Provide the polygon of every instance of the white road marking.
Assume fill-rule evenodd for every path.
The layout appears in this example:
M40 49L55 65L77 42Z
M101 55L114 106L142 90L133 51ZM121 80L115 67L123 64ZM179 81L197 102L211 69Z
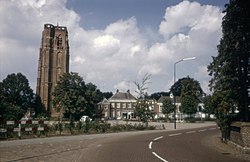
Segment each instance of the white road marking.
M203 130L198 130L198 132L203 132L207 130L208 129L201 129Z
M154 141L156 141L162 138L163 138L163 136L159 136L161 137L158 137L152 140ZM149 149L152 149L152 146L153 142L151 141L149 144Z
M151 153L153 154L159 159L164 162L168 162L168 161L158 155L154 152Z
M185 132L188 134L195 133L197 131L188 131L190 132Z
M152 149L152 142L153 144L152 140L149 144L149 149Z
M217 128L209 128L209 130L215 130Z
M172 136L177 136L183 134L181 133L175 133L177 134L172 134L168 135L171 137Z
M164 137L162 136L158 137L153 140L156 141Z

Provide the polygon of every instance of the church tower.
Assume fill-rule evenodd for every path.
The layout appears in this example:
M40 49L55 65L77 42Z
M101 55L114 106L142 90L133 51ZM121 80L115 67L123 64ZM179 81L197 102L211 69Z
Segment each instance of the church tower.
M38 66L38 71L37 86L36 93L43 109L44 110L53 117L59 116L53 108L52 103L52 93L54 90L58 80L63 73L69 73L69 50L68 35L67 28L62 26L54 26L50 24L45 24L44 29L42 33L42 38L41 42L39 59Z

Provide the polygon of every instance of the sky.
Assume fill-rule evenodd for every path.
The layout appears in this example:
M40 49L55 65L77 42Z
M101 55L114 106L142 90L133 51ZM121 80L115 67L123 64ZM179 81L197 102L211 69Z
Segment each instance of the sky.
M67 27L69 36L70 54L70 71L79 73L83 78L86 83L91 82L104 92L108 91L113 93L118 89L126 92L129 88L132 93L136 88L134 82L140 82L145 74L151 74L151 78L148 91L149 94L164 91L168 91L173 84L174 63L182 59L196 56L196 60L182 61L176 65L176 80L188 76L198 80L204 92L209 93L208 83L210 79L207 71L207 67L212 60L212 56L217 56L217 46L222 36L221 22L224 15L223 10L227 0L199 0L195 1L169 0L24 0L20 1L16 0L0 0L0 81L6 78L8 74L20 72L26 76L35 93L36 85L39 51L44 24L48 23Z

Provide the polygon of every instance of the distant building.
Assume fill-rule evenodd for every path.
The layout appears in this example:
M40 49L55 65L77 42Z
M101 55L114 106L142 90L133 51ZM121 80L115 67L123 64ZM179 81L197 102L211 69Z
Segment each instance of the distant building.
M165 114L162 113L163 104L164 100L169 99L173 101L171 102L175 102L172 100L175 100L169 97L171 96L162 96L158 99L157 103L158 107L157 106L158 110L154 110L156 111L156 115L155 118L164 117L165 117ZM181 101L179 96L176 96L176 112L177 114L180 113Z
M184 118L188 117L188 115L181 112L181 97L177 96L176 97L176 116L177 122L181 122L185 119ZM157 106L158 110L155 110L155 114L156 112L155 118L164 117L165 117L165 114L162 113L163 103L164 100L169 99L173 101L171 102L175 102L173 100L175 99L168 97L170 96L161 96L159 100L157 102L158 108ZM207 117L207 113L206 115L203 111L204 111L204 105L202 101L200 100L197 107L197 111L194 115L193 113L193 117L198 118L203 118ZM169 117L172 118L173 118L173 113L171 113ZM213 117L213 116L214 115L210 116Z
M58 81L60 76L64 73L69 73L69 48L68 35L67 28L63 26L56 26L49 24L45 24L43 29L42 35L38 65L38 71L37 84L36 93L43 109L49 114L53 117L57 117L58 115L52 106L52 94Z
M129 90L126 92L119 92L119 90L117 90L117 91L111 98L107 99L103 99L103 101L98 104L100 109L103 109L102 114L103 112L103 117L109 119L130 119L134 118L134 112L135 106L137 101L135 97L131 94Z

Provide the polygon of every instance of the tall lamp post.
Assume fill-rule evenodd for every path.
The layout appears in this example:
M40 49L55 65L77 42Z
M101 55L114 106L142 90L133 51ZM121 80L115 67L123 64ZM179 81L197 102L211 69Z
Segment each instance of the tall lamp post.
M197 57L188 57L190 58L185 58L178 61L174 63L174 85L176 81L176 65L179 63L183 61L193 60ZM176 129L176 107L177 109L176 104L176 94L174 94L174 107L175 105L174 114L174 129Z

